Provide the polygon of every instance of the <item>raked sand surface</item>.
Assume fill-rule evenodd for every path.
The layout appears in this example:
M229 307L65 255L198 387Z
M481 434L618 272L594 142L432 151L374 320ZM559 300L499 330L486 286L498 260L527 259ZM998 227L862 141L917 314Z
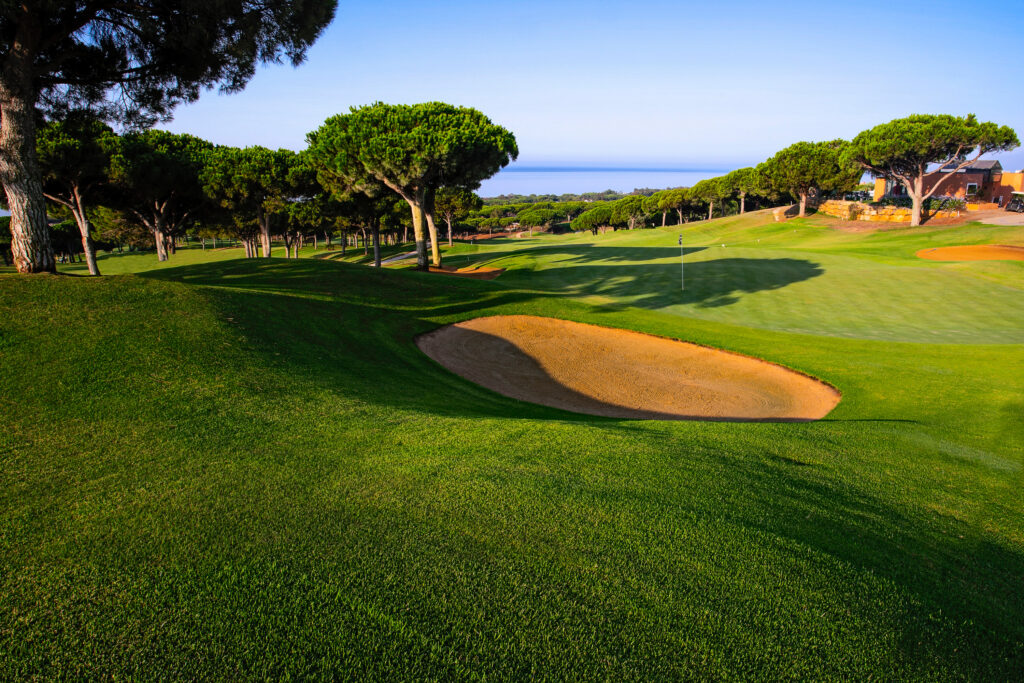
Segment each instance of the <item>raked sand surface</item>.
M453 324L420 336L416 342L422 351L455 374L508 397L580 413L617 418L679 420L760 421L800 421L821 419L839 403L840 393L826 383L766 361L695 344L635 332L536 316L513 315L484 317Z

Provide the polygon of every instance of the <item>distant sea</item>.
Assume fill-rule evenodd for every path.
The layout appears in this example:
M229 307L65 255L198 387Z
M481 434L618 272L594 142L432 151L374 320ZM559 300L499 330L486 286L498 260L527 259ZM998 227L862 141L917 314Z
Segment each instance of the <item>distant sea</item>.
M482 197L491 197L508 194L574 194L611 190L622 193L628 193L640 188L663 189L673 187L689 187L701 180L721 175L727 171L720 170L610 167L536 166L512 166L501 171L493 177L483 182L477 193Z

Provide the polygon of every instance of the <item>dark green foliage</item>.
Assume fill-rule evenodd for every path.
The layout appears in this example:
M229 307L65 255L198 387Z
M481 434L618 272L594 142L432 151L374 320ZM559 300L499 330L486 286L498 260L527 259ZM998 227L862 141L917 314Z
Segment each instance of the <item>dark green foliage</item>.
M257 223L264 216L286 213L288 201L298 196L315 194L316 188L310 184L310 179L304 176L297 154L287 149L271 150L258 146L245 148L219 147L209 155L202 171L201 182L206 195L227 210L240 225Z
M860 167L853 163L845 153L848 143L841 139L827 142L798 142L781 151L757 167L757 172L761 174L767 186L776 192L787 193L800 199L801 215L808 196L812 191L848 191L858 183L863 172Z
M536 227L549 226L553 223L559 221L565 216L551 209L530 209L520 213L517 217L517 221L521 227L527 228Z
M800 194L815 189L822 191L842 191L851 189L857 184L862 172L843 155L847 144L843 139L820 143L799 142L779 152L757 168L768 185L779 191Z
M946 115L915 115L876 126L857 135L844 151L846 163L857 165L879 177L908 182L922 173L931 164L958 166L976 159L986 153L1012 150L1020 144L1014 129L989 122L979 122L973 114L966 117Z
M158 220L163 222L166 231L172 232L181 228L190 215L199 210L206 200L201 179L209 154L214 147L211 143L187 134L174 134L160 129L125 134L111 162L111 176L117 198L115 203L147 225L155 225Z
M613 203L610 217L610 221L613 226L623 226L633 229L639 225L645 216L644 204L645 197L641 195L630 195Z
M596 235L599 228L611 225L613 209L613 204L603 203L585 211L571 221L571 228L575 231L583 231L588 230Z
M309 134L310 150L322 174L335 176L357 190L366 183L383 183L400 194L413 196L418 190L446 186L473 189L518 156L518 151L513 134L493 123L477 110L435 102L415 105L389 105L378 103L363 107L353 107L350 114L329 118L319 130Z
M328 187L345 187L351 191L375 194L379 184L388 187L409 203L416 235L418 264L422 269L427 266L426 243L423 222L433 220L435 194L442 186L473 190L519 155L513 133L494 124L478 110L436 102L414 105L390 105L382 103L352 108L350 114L331 117L317 130L308 134L309 150L322 183ZM440 252L435 238L432 243L434 264L440 266Z
M37 129L36 148L45 192L52 197L58 197L61 203L68 202L76 191L86 195L109 182L111 159L119 150L119 138L109 126L89 113L80 111L72 113L64 119L45 122Z
M203 89L218 85L225 93L241 90L254 73L257 64L287 60L296 65L302 61L307 50L333 18L336 0L295 0L272 2L261 0L139 0L131 3L118 0L35 0L29 3L7 2L0 5L0 41L9 47L18 35L34 29L42 39L31 44L36 83L42 106L53 113L86 106L95 108L103 115L137 123L166 117L177 103L194 101Z

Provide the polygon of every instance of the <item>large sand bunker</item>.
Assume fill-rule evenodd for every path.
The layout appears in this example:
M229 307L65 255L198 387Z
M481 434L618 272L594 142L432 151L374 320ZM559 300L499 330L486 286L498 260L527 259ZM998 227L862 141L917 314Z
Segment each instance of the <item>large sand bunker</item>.
M462 377L511 398L587 414L619 418L677 420L768 421L802 421L822 418L838 404L841 395L834 388L810 377L758 359L716 349L645 334L549 318L515 315L478 318L441 328L417 338L418 347L431 358Z
M916 254L919 258L941 261L1009 260L1024 260L1024 247L1000 245L969 245L965 246L942 247L919 250Z

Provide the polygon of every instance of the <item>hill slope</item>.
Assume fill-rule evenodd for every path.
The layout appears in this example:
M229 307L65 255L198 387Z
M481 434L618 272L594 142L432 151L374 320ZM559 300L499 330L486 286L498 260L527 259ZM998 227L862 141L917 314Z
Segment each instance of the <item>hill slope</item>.
M0 676L242 677L577 678L650 679L655 677L1009 679L1021 672L1024 555L1022 394L1021 346L907 344L791 334L626 307L615 301L574 301L523 287L524 279L478 282L311 260L212 263L99 279L0 276L0 568ZM494 313L548 315L689 339L767 358L829 380L845 393L830 419L808 425L633 422L580 416L506 399L452 376L417 351L412 337L441 323Z

